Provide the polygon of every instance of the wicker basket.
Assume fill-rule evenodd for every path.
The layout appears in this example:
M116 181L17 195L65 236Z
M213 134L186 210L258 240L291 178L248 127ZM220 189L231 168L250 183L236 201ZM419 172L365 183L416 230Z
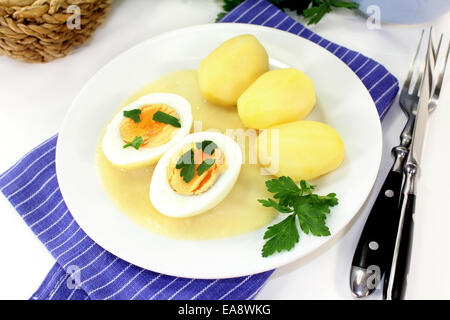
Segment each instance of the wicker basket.
M46 62L66 56L76 47L87 41L95 30L103 21L110 7L111 0L0 0L0 53L26 62Z

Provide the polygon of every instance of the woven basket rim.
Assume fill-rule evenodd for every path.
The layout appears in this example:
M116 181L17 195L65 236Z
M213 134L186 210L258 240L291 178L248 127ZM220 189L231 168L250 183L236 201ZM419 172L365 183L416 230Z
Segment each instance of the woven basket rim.
M39 6L47 5L51 8L58 8L64 4L74 5L78 5L86 3L94 3L99 0L0 0L0 7L6 8L17 9L27 8L31 8Z
M5 55L28 62L46 62L66 56L75 48L88 41L91 35L102 22L110 8L111 0L0 0L0 55ZM74 16L78 16L79 27L69 28L71 22ZM78 11L67 10L72 5L80 6Z

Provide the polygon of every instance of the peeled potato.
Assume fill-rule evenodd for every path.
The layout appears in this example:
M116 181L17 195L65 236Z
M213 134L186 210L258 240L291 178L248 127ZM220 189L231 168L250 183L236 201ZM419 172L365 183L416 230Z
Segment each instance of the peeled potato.
M300 120L307 116L313 108L316 102L314 87L312 80L299 70L291 68L285 69L278 69L267 72L258 78L240 97L237 104L239 116L246 127L253 128L262 129L283 123Z
M262 166L267 168L270 172L276 176L289 176L295 181L314 179L332 171L339 167L343 160L345 154L343 141L337 131L325 124L314 121L302 120L272 127L262 132L258 138L258 158Z
M258 77L269 69L268 56L264 48L254 36L249 34L244 34L230 39L222 44L201 61L198 71L198 79L201 92L204 97L208 102L222 106L235 106L239 97Z

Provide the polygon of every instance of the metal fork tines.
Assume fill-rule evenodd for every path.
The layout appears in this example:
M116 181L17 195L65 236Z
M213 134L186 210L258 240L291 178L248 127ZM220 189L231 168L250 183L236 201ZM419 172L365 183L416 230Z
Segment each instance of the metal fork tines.
M401 108L407 116L407 122L400 136L400 145L394 148L393 152L396 158L396 162L394 166L398 171L402 170L403 161L406 157L414 128L415 118L421 82L423 77L424 59L420 59L420 54L425 46L423 38L425 31L422 31L415 55L408 72L400 93L399 103ZM429 112L434 111L438 104L440 94L449 54L450 44L447 49L441 69L437 77L431 77L434 85L430 85L431 90L430 95ZM435 71L436 64L441 55L442 48L443 34L441 34L436 48L431 40L432 44L431 71ZM418 74L415 82L413 81L415 74ZM432 29L430 29L430 37L432 37Z

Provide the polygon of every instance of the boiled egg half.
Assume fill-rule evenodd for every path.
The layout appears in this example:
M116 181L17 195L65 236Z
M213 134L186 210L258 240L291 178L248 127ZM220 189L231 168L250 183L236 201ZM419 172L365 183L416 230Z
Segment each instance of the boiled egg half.
M108 125L102 141L102 149L107 159L115 166L126 168L131 168L143 165L148 165L157 162L164 152L181 140L189 133L192 125L192 116L190 103L184 98L178 95L170 93L153 93L142 97L121 109Z
M243 159L241 148L232 138L217 132L198 132L189 135L168 150L161 158L156 166L151 180L149 196L151 202L157 211L165 215L176 218L188 217L200 214L218 205L229 193L238 179Z

